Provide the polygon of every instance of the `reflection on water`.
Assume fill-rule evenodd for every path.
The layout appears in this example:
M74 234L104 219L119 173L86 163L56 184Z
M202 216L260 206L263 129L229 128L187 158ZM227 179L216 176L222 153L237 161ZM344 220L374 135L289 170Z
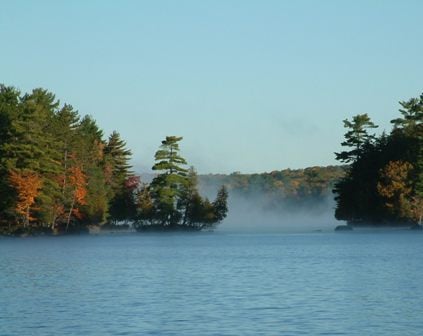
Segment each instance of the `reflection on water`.
M420 335L423 328L421 313L423 309L423 234L407 232L384 233L348 233L280 234L268 235L211 233L179 235L139 235L6 239L0 239L0 335L305 335Z

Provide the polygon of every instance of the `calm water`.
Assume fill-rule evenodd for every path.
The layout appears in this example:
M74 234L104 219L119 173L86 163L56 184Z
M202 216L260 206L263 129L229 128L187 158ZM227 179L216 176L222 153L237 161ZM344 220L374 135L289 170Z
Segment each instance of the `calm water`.
M238 234L224 234L93 236L15 239L0 239L0 335L423 335L423 234L409 232L353 233L279 234L268 235Z

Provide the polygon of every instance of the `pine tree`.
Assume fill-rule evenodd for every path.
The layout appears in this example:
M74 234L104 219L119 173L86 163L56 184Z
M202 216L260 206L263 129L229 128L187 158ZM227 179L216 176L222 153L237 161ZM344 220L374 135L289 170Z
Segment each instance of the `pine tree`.
M104 152L105 144L103 140L103 133L96 123L94 119L89 116L85 116L80 122L76 131L78 141L75 145L75 150L78 160L82 165L87 181L87 187L86 204L81 207L81 212L85 223L90 224L103 224L106 220L108 216L109 204L111 197L110 187L106 182L104 163Z
M402 116L402 117L391 120L392 125L393 124L394 128L393 132L400 132L408 136L416 138L423 136L423 92L419 98L412 98L407 101L398 102L403 107L399 110Z
M126 143L123 141L118 133L115 130L110 136L104 149L105 157L105 175L107 183L110 185L110 206L109 212L111 221L121 221L131 219L135 214L135 210L134 191L137 186L133 187L133 183L130 181L136 181L137 178L131 170L132 167L129 162L132 154L130 150L126 148Z
M369 129L378 128L371 120L367 114L361 114L353 117L352 122L347 119L343 120L344 127L350 129L344 134L345 141L341 143L342 146L349 147L353 149L349 151L343 151L339 153L335 153L336 159L340 161L345 163L349 163L355 161L359 158L362 153L364 145L370 142L374 139L374 135L370 135L367 130Z
M69 225L69 218L66 214L71 212L73 201L73 189L69 182L70 177L72 170L81 165L77 158L74 147L77 141L77 136L76 132L79 122L79 116L77 111L75 111L71 105L66 104L56 112L54 116L51 129L55 142L55 148L59 154L60 168L60 172L56 178L59 184L60 192L55 194L53 210L53 219L51 222L51 228L62 227L66 224L66 229Z
M160 172L153 180L149 187L145 186L138 192L138 219L135 224L135 228L140 231L149 229L170 230L178 229L187 230L199 230L211 227L225 218L227 213L227 192L225 188L221 188L215 201L211 203L207 198L203 199L198 192L198 182L197 175L193 167L189 169L185 169L186 161L179 154L179 146L178 142L183 138L171 136L165 138L155 156L156 162L152 169Z
M179 155L179 146L178 142L182 140L182 137L168 136L162 143L160 149L156 152L155 157L156 162L152 169L160 172L158 176L154 178L151 184L151 189L158 218L164 226L175 226L181 218L181 214L176 209L178 198L184 185L188 182L187 169L182 166L186 164L186 160Z
M213 202L214 214L214 221L219 222L223 220L226 216L228 211L227 201L228 197L228 193L227 189L223 184L219 190L217 194L216 200Z
M131 170L132 167L129 162L132 154L130 150L126 148L126 143L121 138L119 134L115 130L109 137L108 141L104 149L105 158L106 164L111 174L111 182L112 188L115 192L122 188L124 183L133 173Z
M5 165L7 170L27 170L32 171L38 174L42 180L42 187L37 198L37 211L36 216L40 223L52 223L55 206L54 200L59 193L59 185L56 177L60 172L60 157L56 147L56 142L52 132L52 126L54 115L57 110L59 103L53 94L43 89L34 89L30 94L26 94L19 99L19 104L16 113L9 123L9 132L14 135L2 146L5 157Z
M419 221L422 213L421 205L422 171L422 151L423 139L422 135L423 119L423 95L418 98L413 98L405 102L401 102L400 117L391 121L394 127L388 135L384 133L377 138L367 133L366 128L374 128L374 125L366 115L360 115L354 118L352 122L344 121L344 125L352 129L345 134L346 139L341 145L350 147L354 150L336 153L338 160L350 163L346 176L336 183L334 188L337 204L335 215L337 219L347 220L351 223L360 224L375 224L382 225L389 223L405 224L409 221Z
M10 143L15 135L12 128L12 123L17 117L20 107L20 92L16 89L10 86L0 85L0 196L0 220L11 222L13 215L13 205L15 200L15 196L13 190L8 181L9 175L9 169L14 168L13 159L14 161L14 153L10 149L9 143Z

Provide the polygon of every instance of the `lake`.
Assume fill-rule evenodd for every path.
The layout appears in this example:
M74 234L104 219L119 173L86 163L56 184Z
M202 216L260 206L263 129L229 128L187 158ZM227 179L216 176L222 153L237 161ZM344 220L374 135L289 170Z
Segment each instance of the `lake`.
M97 236L45 237L18 239L0 238L0 335L421 335L423 331L423 234L419 232L397 231L376 232L276 234L207 233L185 234L145 234Z

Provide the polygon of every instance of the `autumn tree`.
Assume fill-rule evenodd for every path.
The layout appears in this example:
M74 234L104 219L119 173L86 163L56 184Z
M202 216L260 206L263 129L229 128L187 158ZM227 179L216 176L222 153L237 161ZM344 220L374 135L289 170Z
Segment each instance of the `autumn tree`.
M35 198L36 198L43 183L37 173L28 170L22 171L11 170L9 174L9 180L11 185L15 190L17 194L17 200L15 209L18 216L20 216L23 220L23 226L26 227L28 226L30 221L34 219L31 215L31 208L35 202Z
M3 144L2 149L4 155L3 162L7 170L28 170L37 173L42 181L42 187L36 200L37 204L37 208L35 216L40 223L51 223L54 206L54 200L60 191L56 177L60 171L59 154L56 147L56 142L52 132L52 121L57 110L59 104L54 95L46 90L42 89L34 89L32 92L19 97L18 104L14 112L9 120L8 131L12 136Z
M86 205L87 185L86 177L80 166L70 167L68 188L70 189L71 201L68 212L66 222L66 231L68 231L72 215L78 219L81 219L82 214L78 206Z
M400 102L400 117L392 120L393 128L390 133L383 133L378 137L371 136L364 141L344 141L343 145L347 144L362 143L354 147L352 152L337 153L337 159L350 164L346 175L336 183L334 190L337 204L335 212L336 218L355 224L363 224L384 225L388 223L403 225L413 221L419 221L421 209L423 166L422 154L423 142L422 130L423 124L423 94L418 98L413 98L404 102ZM363 122L368 125L366 117Z
M410 176L414 167L409 162L397 161L390 161L380 173L380 179L377 185L377 189L379 193L386 201L386 206L400 218L406 218L410 216L410 202L409 197L412 191L412 188L410 184Z
M16 208L22 209L16 186L12 186L12 179L16 184L19 178L10 171L22 173L33 172L40 182L34 202L30 207L30 211L32 228L49 229L65 229L74 224L83 225L87 224L104 223L108 217L110 206L114 204L120 190L133 196L134 188L127 188L131 175L128 163L130 153L116 131L112 134L108 141L104 141L103 132L92 117L86 116L81 118L76 110L69 104L61 105L53 93L41 88L35 89L28 93L21 94L20 90L0 84L0 225L4 231L4 222L11 226L16 216ZM21 180L27 179L31 181L32 175L22 175ZM135 211L132 203L133 216Z

